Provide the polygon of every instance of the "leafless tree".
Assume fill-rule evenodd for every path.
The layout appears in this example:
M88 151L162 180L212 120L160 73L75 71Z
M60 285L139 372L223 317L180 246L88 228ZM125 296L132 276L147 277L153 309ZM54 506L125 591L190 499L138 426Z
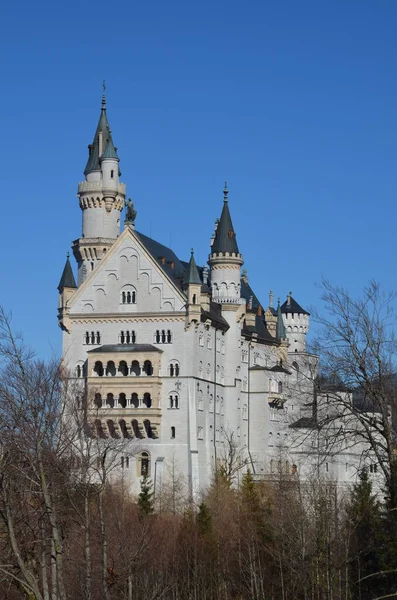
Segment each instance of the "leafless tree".
M397 413L396 390L396 354L397 348L394 328L396 321L394 309L396 294L383 292L378 284L372 281L365 289L361 297L353 298L343 287L333 286L329 281L323 280L322 297L327 315L314 311L315 320L323 326L314 347L321 356L321 371L316 383L317 401L314 410L318 426L326 431L338 450L338 443L346 449L355 446L357 450L369 453L382 472L392 509L397 509L397 472L396 421Z

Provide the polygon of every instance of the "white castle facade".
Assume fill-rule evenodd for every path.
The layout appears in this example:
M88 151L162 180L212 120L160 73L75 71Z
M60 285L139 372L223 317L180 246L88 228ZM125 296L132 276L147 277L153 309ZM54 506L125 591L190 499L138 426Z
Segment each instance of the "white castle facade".
M136 213L131 202L126 202L126 185L120 182L119 159L113 142L103 97L100 119L89 152L84 181L77 186L82 218L82 235L72 246L77 265L77 283L68 257L59 286L58 320L63 332L63 363L86 391L87 417L94 435L105 438L114 437L126 441L122 465L133 490L138 491L141 476L149 474L158 490L168 463L176 459L193 495L208 486L232 442L242 463L259 479L275 476L279 471L304 476L315 466L341 482L355 479L360 453L352 454L341 446L331 459L318 460L321 450L317 431L313 424L313 397L318 358L306 352L306 338L309 328L309 315L289 293L286 302L273 308L272 292L268 308L263 307L248 282L230 214L227 188L213 237L208 242L209 252L208 265L197 267L192 251L189 261L180 260L173 251L136 230Z

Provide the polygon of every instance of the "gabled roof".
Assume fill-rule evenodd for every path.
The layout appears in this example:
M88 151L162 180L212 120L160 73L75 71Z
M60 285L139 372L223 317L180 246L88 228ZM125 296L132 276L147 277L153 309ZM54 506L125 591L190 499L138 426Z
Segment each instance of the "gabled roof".
M239 251L229 209L227 195L228 191L225 185L224 196L224 203L220 219L216 230L213 244L210 251L211 254L227 253L232 254L239 254Z
M112 140L110 128L106 112L106 101L103 96L102 103L101 112L97 128L94 137L93 143L89 147L89 157L83 174L86 175L93 171L100 170L100 166L99 161L100 157L99 150L99 132L102 131L103 148L106 149L109 141Z
M172 280L175 285L182 291L183 282L188 263L181 261L171 249L156 241L142 233L135 231L135 233L141 242L163 270Z
M184 285L187 286L191 284L195 284L200 285L202 284L194 257L194 253L192 249L191 253L191 257L189 262L188 267L185 273L184 281Z
M64 288L77 288L68 253L64 269L57 289L61 293Z
M293 297L289 294L286 301L282 304L281 308L281 312L284 314L289 313L301 314L306 315L310 315L310 313L308 312L299 305Z

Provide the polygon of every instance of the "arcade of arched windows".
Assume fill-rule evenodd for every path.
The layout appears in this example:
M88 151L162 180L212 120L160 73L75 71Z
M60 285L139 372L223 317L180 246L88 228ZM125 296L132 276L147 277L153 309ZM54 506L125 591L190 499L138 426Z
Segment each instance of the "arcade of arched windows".
M171 393L169 396L169 408L172 409L179 409L180 405L179 404L179 395L175 392L171 392Z
M136 360L132 361L131 363L124 360L120 361L117 366L114 361L110 360L105 364L101 361L96 361L92 371L92 375L100 377L107 376L153 376L154 371L152 363L150 360L146 360L142 363Z
M138 395L138 393L127 394L123 393L115 394L112 393L102 394L98 392L94 396L93 403L95 408L99 409L103 408L107 409L128 408L133 409L152 408L153 402L150 392L148 392Z
M97 418L92 425L91 430L91 436L104 439L108 438L119 439L134 439L132 438L141 439L147 438L152 439L158 439L159 433L156 425L148 419L146 419L141 422L136 419L129 420L121 419L117 421L112 419L108 419L104 422Z
M88 345L97 345L101 344L101 333L98 331L87 331L84 333L83 340L83 344Z
M156 330L154 334L154 337L153 342L157 344L171 344L172 342L172 334L171 330Z
M122 330L119 335L119 343L122 344L135 344L136 342L136 335L135 331Z

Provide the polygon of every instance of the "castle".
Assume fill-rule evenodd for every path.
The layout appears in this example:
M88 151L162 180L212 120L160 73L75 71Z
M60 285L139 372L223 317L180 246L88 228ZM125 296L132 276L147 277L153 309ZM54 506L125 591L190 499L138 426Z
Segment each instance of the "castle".
M149 474L158 490L167 464L176 458L194 496L209 484L217 467L228 457L224 454L233 448L239 461L259 479L280 473L305 475L320 450L313 423L312 403L318 358L306 351L310 315L289 293L284 303L274 306L272 291L267 308L263 306L249 285L231 216L226 185L223 194L223 203L209 247L208 265L197 266L192 250L189 260L179 259L172 250L136 230L136 212L132 203L126 200L126 185L120 181L119 159L107 117L105 97L84 173L86 179L77 186L82 218L82 236L71 245L77 264L77 284L68 255L59 285L58 320L63 332L63 362L86 393L87 417L94 436L125 439L125 451L121 464L133 490L138 490L140 478ZM351 481L356 472L357 458L340 450L336 456L320 467L339 480Z

